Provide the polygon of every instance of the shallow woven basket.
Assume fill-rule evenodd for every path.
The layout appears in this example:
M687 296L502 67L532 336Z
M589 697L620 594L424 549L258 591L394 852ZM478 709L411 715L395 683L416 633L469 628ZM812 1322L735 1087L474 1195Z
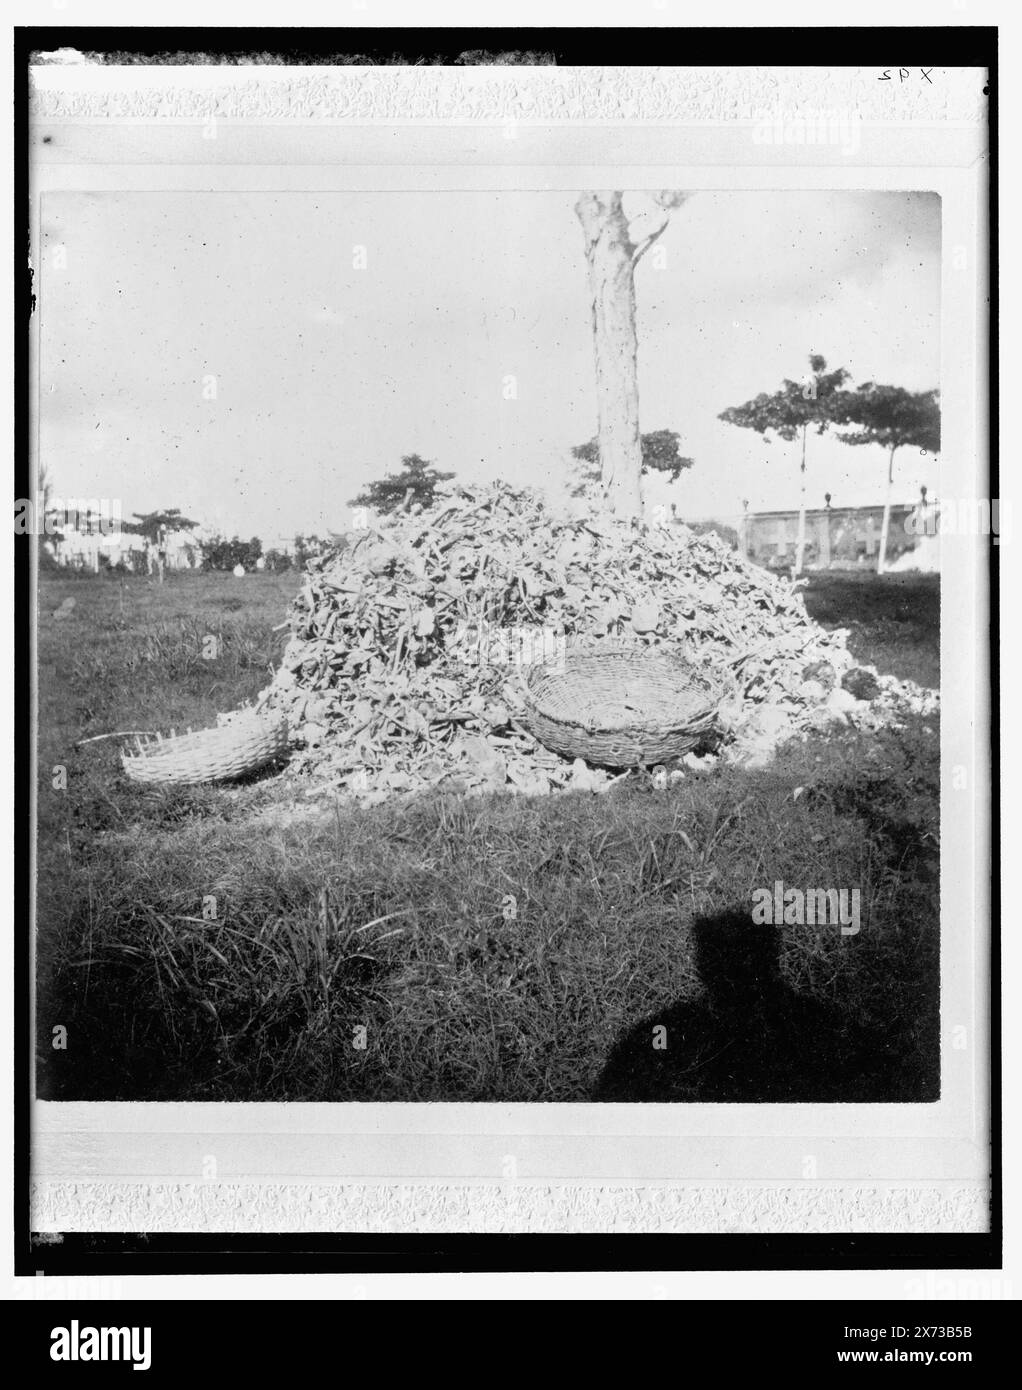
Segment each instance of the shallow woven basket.
M562 662L531 665L527 673L525 705L519 721L546 747L569 759L580 757L594 765L617 768L665 763L693 749L713 726L716 711L726 692L725 680L668 649L609 643L568 649Z
M233 779L259 769L288 750L287 723L253 715L239 717L222 726L141 744L135 754L122 752L122 762L127 776L139 782L193 784Z

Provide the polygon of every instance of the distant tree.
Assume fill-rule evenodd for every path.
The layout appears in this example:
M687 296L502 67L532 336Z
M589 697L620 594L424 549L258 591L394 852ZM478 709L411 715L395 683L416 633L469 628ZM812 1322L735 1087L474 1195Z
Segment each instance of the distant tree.
M779 390L770 395L763 393L739 406L728 408L717 417L727 423L757 431L769 444L771 432L786 442L801 441L799 515L794 574L801 574L805 551L806 477L806 437L810 427L821 436L835 421L836 398L850 376L844 368L827 373L825 358L814 353L809 358L811 376L801 383L785 378Z
M41 462L39 466L36 505L36 513L39 518L44 519L49 511L52 499L52 487L48 465Z
M902 447L915 447L925 452L938 453L940 449L940 412L938 391L911 392L903 388L869 381L854 390L843 391L835 403L834 423L855 426L854 430L837 433L841 442L854 446L879 445L887 450L888 460L886 491L877 566L877 574L884 574L889 534L895 452Z
M294 557L288 552L274 548L265 553L266 569L271 572L286 572L294 567Z
M253 567L256 561L262 554L262 544L260 538L254 537L249 540L243 540L236 536L230 539L218 534L208 538L202 545L203 557L202 566L203 570L226 571L233 570L239 564L248 569Z
M739 534L736 529L726 524L712 520L687 522L686 524L693 533L697 535L716 534L726 543L731 550L738 550L740 541Z
M165 543L168 533L195 529L200 523L183 516L178 508L156 510L149 513L133 513L135 520L123 523L122 529L128 533L142 536L147 540L146 558L148 573L157 573L160 583L164 581L165 553Z
M294 539L294 564L296 568L303 569L309 559L320 555L332 547L332 542L321 538L314 534L306 535L297 533Z
M155 544L161 537L161 533L195 529L200 523L183 516L178 508L158 510L145 514L133 513L135 520L124 523L123 529L130 533L143 536Z
M641 473L645 474L654 471L667 473L671 482L676 481L683 471L693 466L694 460L680 455L680 434L666 428L641 435ZM571 451L573 458L582 464L578 481L572 490L572 496L578 497L593 489L602 482L601 461L598 438L593 438L585 444L573 447Z
M417 503L427 508L434 503L436 486L453 478L456 474L438 471L430 462L413 453L402 457L402 471L371 483L363 492L349 501L348 506L371 508L381 514L387 514Z

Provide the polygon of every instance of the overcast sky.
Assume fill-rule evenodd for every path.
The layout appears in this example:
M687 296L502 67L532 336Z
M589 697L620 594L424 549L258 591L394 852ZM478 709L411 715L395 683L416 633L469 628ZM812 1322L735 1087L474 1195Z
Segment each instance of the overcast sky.
M581 229L567 193L173 193L49 193L44 198L41 284L40 447L58 495L121 498L125 513L168 505L229 532L271 538L349 524L348 501L367 481L398 469L401 455L415 451L466 479L502 478L536 486L564 480L570 447L595 434L594 368ZM662 266L649 253L636 270L641 429L675 428L695 466L672 488L656 479L650 500L677 502L680 513L701 516L798 504L796 448L717 421L719 411L804 374L811 351L854 375L921 390L939 386L940 203L933 193L706 193L683 204L660 242ZM865 503L882 499L885 455L812 437L809 458L810 505ZM913 499L922 481L939 493L936 462L905 449L897 464L898 494ZM504 399L509 376L516 378L517 399Z

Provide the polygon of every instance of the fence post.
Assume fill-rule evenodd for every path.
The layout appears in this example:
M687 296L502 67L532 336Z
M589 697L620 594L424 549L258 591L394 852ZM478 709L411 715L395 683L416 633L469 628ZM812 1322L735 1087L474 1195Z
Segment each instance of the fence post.
M739 523L739 546L740 552L744 558L748 558L750 541L749 534L749 515L748 511L749 503L747 499L743 499L742 503L743 511Z
M821 569L829 570L831 563L831 493L826 493L825 498L825 509L824 514L820 521L819 533L820 545L819 563Z

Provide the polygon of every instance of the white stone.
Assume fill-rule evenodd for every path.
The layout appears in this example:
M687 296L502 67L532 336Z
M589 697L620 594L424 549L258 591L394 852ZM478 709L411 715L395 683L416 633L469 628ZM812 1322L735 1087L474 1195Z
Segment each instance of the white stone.
M826 697L826 691L823 685L818 681L811 679L803 682L799 690L800 697L807 704L816 705L822 702Z
M859 701L848 691L839 685L831 693L827 701L827 707L837 713L851 713L861 708L863 702Z

